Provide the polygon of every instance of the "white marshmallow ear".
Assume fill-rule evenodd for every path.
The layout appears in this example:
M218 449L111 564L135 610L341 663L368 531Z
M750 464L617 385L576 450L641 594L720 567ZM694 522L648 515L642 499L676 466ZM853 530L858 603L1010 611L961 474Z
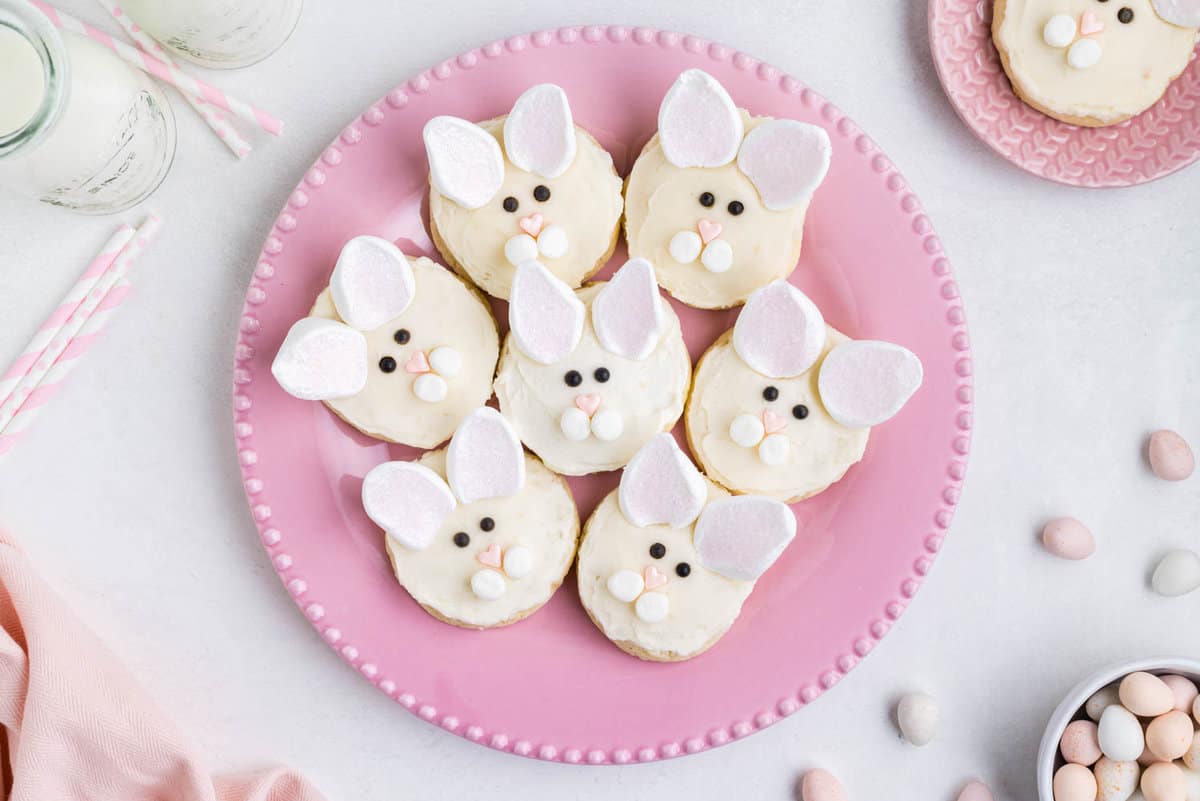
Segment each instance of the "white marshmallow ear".
M542 364L554 364L573 352L581 338L587 309L569 287L538 262L530 261L519 265L515 272L509 299L509 319L510 331L518 348L530 358Z
M701 514L694 530L693 543L702 565L729 578L746 581L755 581L775 562L795 536L797 526L795 516L788 506L776 500L760 496L746 495L720 499L708 505Z
M1152 0L1155 11L1166 22L1183 27L1200 27L1200 0Z
M366 384L368 373L366 340L362 333L340 322L323 318L307 317L296 322L289 330L271 366L272 373L282 388L291 395L303 400L331 400L351 397L362 391Z
M660 295L653 266L647 260L639 258L629 261L615 273L593 300L591 311L593 329L601 345L609 352L633 360L643 360L654 351L660 339L663 326L662 299Z
M503 126L504 149L510 161L520 169L548 178L558 177L569 168L575 159L577 144L573 118L565 92L559 86L552 84L539 84L528 89L517 99Z
M330 281L331 297L338 314L348 325L361 331L370 331L397 317L407 309L415 295L415 280L411 266L405 256L392 242L373 236L357 236L346 243L340 254Z
M779 119L761 123L747 134L739 150L737 160L739 170L748 177L755 186L766 208L775 211L786 210L806 203L826 176L830 163L832 148L828 134L823 128L793 120Z
M659 110L658 125L661 145L668 162L677 167L718 167L733 162L743 137L744 127L741 114L726 90L715 78L699 69L689 69L681 74L665 95Z
M797 377L810 368L820 356L826 342L826 327L820 311L806 295L784 280L778 280L752 293L735 323L732 340L734 349L746 364L763 375L772 378Z
M414 550L421 550L427 547L437 534L446 518L457 507L450 489L439 476L427 467L410 462L393 461L380 464L366 474L362 488L362 502L368 517L404 547Z
M862 428L879 424L893 417L920 386L923 379L923 367L917 356L907 349L891 343L864 340L847 342L836 347L824 358L818 377L818 392L825 409L835 421L847 427Z
M618 499L622 512L630 523L639 527L664 524L676 529L687 526L699 515L707 496L707 488L702 476L669 433L661 433L654 436L639 450L625 467L620 480Z
M495 138L478 125L455 117L439 116L429 120L424 127L423 136L429 162L431 183L438 192L459 205L469 209L477 209L488 203L502 185L505 173L504 157Z
M459 425L450 441L447 452L447 473L451 489L460 502L467 504L483 499L512 496L520 492L525 483L525 461L522 446L514 430L498 411L489 407L480 407L465 418Z

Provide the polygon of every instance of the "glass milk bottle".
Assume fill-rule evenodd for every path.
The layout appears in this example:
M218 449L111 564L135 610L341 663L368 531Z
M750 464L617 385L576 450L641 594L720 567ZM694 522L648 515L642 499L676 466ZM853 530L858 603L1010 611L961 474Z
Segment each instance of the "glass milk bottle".
M22 0L0 0L0 187L46 202L84 213L105 214L129 208L148 196L163 181L174 156L176 138L175 121L164 94L149 78L91 39L66 32L60 34L38 10Z
M300 16L303 0L125 0L121 8L139 25L161 43L177 52L182 57L209 68L235 68L249 65L265 58L277 49L288 39Z

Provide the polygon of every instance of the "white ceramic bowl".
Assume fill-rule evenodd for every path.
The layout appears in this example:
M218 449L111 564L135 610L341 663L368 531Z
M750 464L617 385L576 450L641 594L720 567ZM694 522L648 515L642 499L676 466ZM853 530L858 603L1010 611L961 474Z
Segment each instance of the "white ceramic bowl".
M1066 727L1071 721L1085 716L1082 711L1085 703L1094 693L1130 673L1142 671L1158 674L1180 674L1200 684L1200 661L1183 657L1159 657L1144 659L1113 665L1096 672L1076 685L1065 697L1052 715L1046 728L1038 753L1037 784L1040 801L1054 801L1052 784L1055 771L1064 762L1058 752L1059 744Z

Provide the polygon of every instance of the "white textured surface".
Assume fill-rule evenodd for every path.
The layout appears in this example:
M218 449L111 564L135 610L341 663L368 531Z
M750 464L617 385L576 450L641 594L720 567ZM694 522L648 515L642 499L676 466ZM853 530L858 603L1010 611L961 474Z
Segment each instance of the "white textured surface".
M842 777L850 797L864 801L950 801L969 778L981 777L1000 801L1032 801L1037 740L1054 705L1076 680L1106 662L1155 653L1200 654L1195 597L1163 600L1148 590L1149 573L1166 550L1199 544L1200 475L1175 485L1153 478L1141 455L1146 434L1172 427L1200 445L1200 166L1134 190L1090 191L1057 186L1029 176L995 156L960 124L940 91L928 54L924 4L793 0L731 4L727 0L492 3L310 1L294 38L274 57L251 69L214 75L215 83L261 104L288 121L282 141L255 136L256 152L239 164L177 98L181 145L172 174L151 203L168 222L133 276L135 291L71 380L0 468L0 523L20 536L42 569L220 768L243 769L282 759L303 768L335 801L475 799L791 799L800 770L822 764ZM275 214L306 167L348 120L402 79L469 47L532 29L586 22L644 24L690 31L752 53L810 83L857 121L903 170L937 226L961 282L976 356L976 437L960 512L944 552L909 611L872 656L815 705L757 735L707 753L655 765L600 769L541 763L476 746L412 716L356 676L310 628L270 569L243 499L230 428L231 351L248 272ZM0 363L14 355L116 223L0 196ZM936 694L942 708L942 736L921 750L902 743L889 717L899 695L915 689ZM1044 553L1037 536L1047 518L1078 516L1098 537L1095 556L1067 564ZM61 0L64 9L101 22L100 8L82 0Z

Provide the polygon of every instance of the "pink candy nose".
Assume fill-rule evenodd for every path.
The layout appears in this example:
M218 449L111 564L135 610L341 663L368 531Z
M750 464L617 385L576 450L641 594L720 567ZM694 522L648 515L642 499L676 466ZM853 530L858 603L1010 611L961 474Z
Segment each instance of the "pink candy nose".
M522 218L518 222L519 226L523 231L531 236L536 238L542 229L544 224L543 214L535 213Z
M647 590L653 590L668 583L667 576L653 566L648 566L644 569L643 576L644 585Z
M697 225L698 230L703 244L706 244L712 240L718 238L723 230L721 224L717 222L705 219L701 219Z
M426 353L422 350L418 350L411 355L405 364L405 368L408 373L419 374L431 372L431 368Z
M575 406L586 413L590 417L594 415L600 404L601 400L599 394L578 394L574 400Z
M488 548L478 553L476 558L481 564L499 569L502 563L502 555L500 546L496 543L492 543Z
M764 410L762 414L762 420L764 428L767 434L777 433L786 429L786 419L769 410Z
M1103 22L1091 11L1086 11L1080 16L1079 27L1079 31L1082 36L1086 36L1102 32L1105 27Z

